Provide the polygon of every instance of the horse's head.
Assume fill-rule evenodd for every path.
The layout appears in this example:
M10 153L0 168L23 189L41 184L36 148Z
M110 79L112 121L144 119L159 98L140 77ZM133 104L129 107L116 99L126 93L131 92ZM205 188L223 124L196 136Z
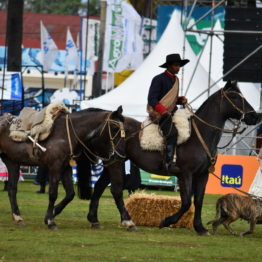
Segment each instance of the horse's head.
M253 125L257 123L258 117L257 113L244 97L237 85L237 81L233 80L235 81L228 80L225 86L221 91L222 100L220 101L225 105L224 109L226 113L228 118L232 118L240 120L240 119L248 125Z
M117 110L112 112L105 112L102 123L96 130L96 132L92 133L92 137L90 137L88 142L92 147L99 157L100 156L104 161L106 160L118 158L125 159L125 137L124 122L124 118L122 114L122 106L119 106Z

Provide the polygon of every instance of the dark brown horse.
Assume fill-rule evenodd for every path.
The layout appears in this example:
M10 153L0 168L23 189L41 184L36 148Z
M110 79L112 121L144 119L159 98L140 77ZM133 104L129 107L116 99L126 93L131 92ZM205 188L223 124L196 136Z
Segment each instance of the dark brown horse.
M63 113L55 120L52 131L48 138L40 144L47 149L46 152L39 151L38 154L32 154L32 141L20 142L14 142L9 136L10 116L2 116L0 119L0 156L7 167L9 176L8 185L8 192L11 208L13 218L17 224L23 224L23 219L20 213L16 197L20 165L32 165L47 166L49 171L49 204L45 218L45 222L50 229L55 229L56 225L54 219L75 196L72 179L72 168L69 164L72 155L77 157L86 150L91 153L93 158L101 158L107 160L119 159L123 153L124 149L124 139L122 139L120 132L123 126L122 108L120 106L117 111L111 112L94 109L84 110L68 114ZM55 202L57 198L59 181L62 181L66 194L65 198L55 206Z
M223 128L227 119L231 118L241 120L248 125L254 125L257 121L258 117L251 105L247 102L238 88L236 81L232 82L228 81L225 87L215 93L207 99L197 111L195 116L191 117L196 124L197 128L206 144L208 149L205 150L203 144L200 140L194 128L192 128L192 134L188 141L178 147L177 152L178 157L177 163L183 172L177 175L179 183L182 204L180 210L171 216L165 218L160 224L160 228L167 227L172 224L175 224L189 208L191 204L191 197L194 196L195 213L194 216L194 227L197 233L201 235L208 234L202 223L201 214L204 194L208 178L209 170L217 152L217 145L221 137ZM162 154L159 152L144 151L140 146L139 139L139 131L142 123L130 118L125 118L125 128L127 136L126 141L126 156L139 167L147 172L165 175L169 175L165 167ZM123 185L122 162L117 162L105 168L102 175L96 184L91 200L89 212L87 217L94 227L99 225L97 214L99 199L107 185L111 182L111 187L118 191L119 198L121 198ZM125 214L125 219L131 221L130 217L124 207L120 212L122 222L124 218L122 214ZM83 160L82 164L78 163L79 167L88 165ZM79 176L81 181L82 175L80 171ZM81 182L82 186L85 184Z

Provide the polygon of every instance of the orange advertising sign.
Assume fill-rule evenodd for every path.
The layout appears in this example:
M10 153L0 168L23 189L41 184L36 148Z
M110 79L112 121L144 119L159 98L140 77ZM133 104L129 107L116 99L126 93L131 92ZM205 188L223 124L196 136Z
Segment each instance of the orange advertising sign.
M209 177L205 193L210 194L220 194L235 193L242 194L235 189L235 188L239 189L243 191L248 192L251 185L256 175L257 171L259 167L259 163L256 156L246 156L224 155L219 155L215 167L215 173L220 179L209 173Z

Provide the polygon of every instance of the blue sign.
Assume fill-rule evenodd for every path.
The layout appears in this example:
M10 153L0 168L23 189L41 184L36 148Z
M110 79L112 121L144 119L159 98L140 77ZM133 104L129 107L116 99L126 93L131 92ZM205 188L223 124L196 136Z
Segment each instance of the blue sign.
M241 187L243 182L243 166L239 165L233 165L225 164L227 165L223 165L221 169L221 186L224 187Z
M22 98L22 87L21 78L19 73L15 73L17 74L12 74L11 77L11 100L21 100Z

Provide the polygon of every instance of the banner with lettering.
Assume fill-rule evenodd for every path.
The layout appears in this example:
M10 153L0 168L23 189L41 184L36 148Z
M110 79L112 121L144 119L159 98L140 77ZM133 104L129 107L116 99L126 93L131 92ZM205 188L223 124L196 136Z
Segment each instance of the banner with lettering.
M139 34L141 27L141 18L134 8L130 4L123 0L107 0L106 28L105 35L104 60L103 58L103 70L109 72L118 72L122 71L126 69L135 69L142 63L143 59L143 41L141 35Z
M242 191L248 192L258 183L254 183L256 176L260 175L261 171L257 157L253 156L229 155L219 155L215 167L215 172L216 176L209 174L208 182L206 188L206 193L211 194L219 194L236 193L241 194L238 189ZM258 191L256 187L256 195L262 196L262 189L261 185Z

